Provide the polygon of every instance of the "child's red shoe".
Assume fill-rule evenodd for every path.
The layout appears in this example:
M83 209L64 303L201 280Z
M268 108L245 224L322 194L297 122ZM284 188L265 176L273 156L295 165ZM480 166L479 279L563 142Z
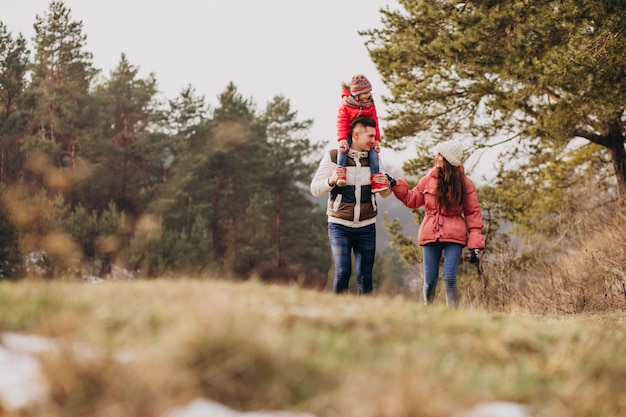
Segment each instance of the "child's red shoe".
M374 178L373 174L370 178L371 182L371 185L372 193L378 193L389 189L388 185L374 182Z

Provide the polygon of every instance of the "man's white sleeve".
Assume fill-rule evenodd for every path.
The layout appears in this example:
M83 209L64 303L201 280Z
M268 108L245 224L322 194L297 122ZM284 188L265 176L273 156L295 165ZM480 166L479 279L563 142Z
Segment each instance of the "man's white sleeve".
M316 197L320 197L330 192L334 187L329 185L328 181L334 170L337 165L331 161L329 152L325 152L324 156L320 162L319 166L310 184L310 188L312 195Z

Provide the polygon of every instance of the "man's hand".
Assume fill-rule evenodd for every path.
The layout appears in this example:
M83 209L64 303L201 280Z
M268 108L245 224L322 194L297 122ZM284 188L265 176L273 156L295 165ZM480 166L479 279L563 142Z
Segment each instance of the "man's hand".
M348 151L349 149L349 145L347 140L345 139L343 139L338 141L339 151L342 153L344 153Z
M337 166L332 173L332 174L328 180L328 184L331 186L335 186L337 184L337 180L340 178L345 178L346 176L346 168L341 166Z
M373 175L371 180L376 183L385 185L390 186L390 177L383 173L380 173Z

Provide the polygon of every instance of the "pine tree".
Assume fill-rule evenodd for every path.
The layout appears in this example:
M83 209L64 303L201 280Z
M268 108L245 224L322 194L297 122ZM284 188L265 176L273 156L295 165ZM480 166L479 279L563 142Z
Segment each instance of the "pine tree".
M567 146L583 137L596 146L589 152L594 155L604 155L611 160L619 192L626 196L626 153L624 147L626 80L623 64L626 57L626 40L623 29L626 25L626 2L569 1L555 2L518 0L461 2L445 0L431 1L400 0L401 11L382 10L385 28L363 32L369 39L370 53L391 93L390 126L385 130L386 138L393 141L419 136L424 152L433 142L460 135L467 142L473 137L477 146L487 146L501 140L520 143L517 156L544 153L552 154L554 159L567 159Z
M92 54L83 50L87 40L82 30L82 22L73 21L69 9L60 1L51 1L48 12L41 16L37 15L34 26L36 34L34 38L35 54L32 69L32 80L29 90L34 102L31 118L30 135L27 148L51 152L59 166L76 168L76 155L80 150L83 137L93 121L89 113L92 109L89 92L90 84L97 72L92 65Z
M20 148L23 138L23 130L27 120L24 102L24 91L26 87L26 73L28 62L29 52L26 47L26 40L20 35L15 38L8 31L5 25L0 21L0 157L0 183L15 182L22 171L23 160Z
M185 113L196 116L181 119L183 128L177 131L175 145L179 151L173 159L168 182L157 191L157 198L150 204L150 210L163 216L164 234L172 241L184 236L204 237L208 242L199 246L198 258L194 262L202 268L217 264L241 273L247 273L258 257L258 253L252 249L249 241L251 226L259 221L258 214L247 219L247 211L250 203L255 200L255 194L262 185L260 178L262 156L266 149L266 140L262 127L256 120L254 103L240 94L232 82L218 97L219 103L211 118L196 117L205 113L204 101L181 97L179 102L190 106ZM179 126L175 124L171 127L176 131ZM185 140L179 134L188 135ZM195 126L193 120L201 123Z
M267 150L267 141L264 128L256 119L254 102L241 96L234 84L230 83L218 98L220 104L215 110L207 138L210 148L209 161L205 177L212 185L207 195L212 210L211 221L211 233L213 240L213 251L216 259L224 259L229 267L240 272L250 270L255 263L256 255L249 255L257 252L249 242L247 226L258 220L248 215L249 202L255 201L257 193L262 192L261 174L265 169L265 157Z
M159 116L156 103L157 83L153 73L144 79L138 77L138 68L130 64L123 53L118 65L104 82L97 86L94 95L101 107L99 118L102 130L97 144L92 142L87 152L91 161L96 162L98 172L92 185L96 187L100 197L96 197L101 208L110 200L114 201L120 209L133 214L140 212L146 203L141 202L140 196L149 191L163 179L162 166L163 150L165 146L162 142L167 140L167 135L158 132L156 126ZM96 184L104 180L106 184Z
M175 268L196 273L213 266L213 239L210 227L213 211L206 194L213 191L213 184L206 180L205 172L209 171L211 148L208 142L208 133L211 123L209 109L203 97L198 95L193 87L187 86L179 96L170 101L165 120L166 124L161 128L169 133L170 139L162 154L163 171L164 175L163 182L155 191L147 209L149 212L158 214L163 220L163 242L161 266L166 269Z
M5 201L6 195L4 186L0 186L2 198L0 201L0 278L13 278L18 276L20 271L19 237L19 233L17 227L13 223L6 208L6 203Z
M282 96L278 96L269 102L261 118L266 127L269 148L266 160L266 170L261 174L268 190L267 208L270 233L268 237L264 236L265 244L271 250L268 254L275 268L281 269L289 266L306 265L308 270L312 269L321 272L326 272L328 259L327 236L325 225L326 220L323 211L308 198L308 185L316 166L314 156L322 148L321 144L314 144L305 136L312 124L312 120L298 121L297 111L292 111L289 100Z

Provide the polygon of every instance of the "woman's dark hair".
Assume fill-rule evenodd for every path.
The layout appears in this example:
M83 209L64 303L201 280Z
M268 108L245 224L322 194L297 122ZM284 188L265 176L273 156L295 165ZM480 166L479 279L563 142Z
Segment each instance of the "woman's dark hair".
M462 208L464 204L465 190L465 186L464 175L460 169L451 165L444 157L443 159L443 166L438 169L438 181L435 193L436 200L439 206L449 210L455 208Z

